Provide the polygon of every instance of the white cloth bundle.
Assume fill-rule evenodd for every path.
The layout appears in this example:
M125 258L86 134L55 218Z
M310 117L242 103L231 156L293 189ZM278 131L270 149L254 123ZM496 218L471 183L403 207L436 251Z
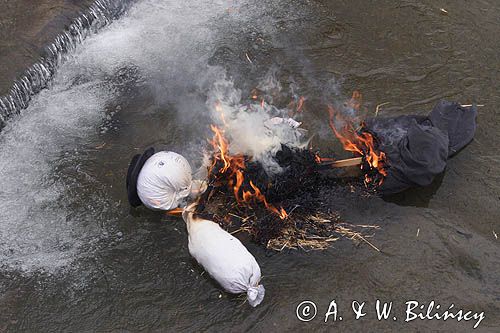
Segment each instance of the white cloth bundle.
M249 303L253 308L262 302L265 294L265 290L263 286L259 284L261 277L260 267L253 256L243 245L239 240L225 231L215 222L195 217L189 210L192 206L184 210L183 217L186 223L189 236L188 241L189 252L220 285L228 292L236 294L246 292Z
M191 168L187 160L182 156L173 152L162 151L153 155L146 161L139 174L137 184L137 193L140 199L145 206L151 209L158 210L169 210L178 207L182 201L190 195L192 183L192 179Z

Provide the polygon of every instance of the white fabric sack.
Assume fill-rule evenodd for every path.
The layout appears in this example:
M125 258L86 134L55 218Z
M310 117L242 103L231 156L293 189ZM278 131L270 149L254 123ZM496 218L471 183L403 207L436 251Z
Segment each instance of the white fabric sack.
M191 168L187 160L182 156L173 152L162 151L153 155L146 161L139 174L137 184L137 192L140 199L145 206L151 209L158 210L169 210L179 207L180 203L188 197L191 191L192 179Z
M183 212L183 217L186 223L188 232L188 247L190 253L197 261L227 292L235 294L246 292L249 303L252 307L259 305L263 300L265 293L265 288L259 284L261 277L260 267L253 256L243 245L239 240L225 231L215 222L195 217L192 212L189 212L190 207Z

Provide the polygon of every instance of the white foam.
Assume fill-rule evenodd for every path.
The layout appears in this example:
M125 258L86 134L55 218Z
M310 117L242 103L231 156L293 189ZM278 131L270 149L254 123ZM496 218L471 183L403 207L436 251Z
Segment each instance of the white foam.
M79 185L68 183L57 169L63 163L78 162L78 157L74 150L87 143L98 134L98 128L105 116L105 105L117 95L108 79L119 69L125 66L134 66L149 85L157 87L159 96L184 83L176 78L188 78L206 63L212 44L212 33L210 26L217 15L224 13L227 4L223 1L162 1L144 0L132 7L126 16L113 23L96 35L89 37L59 69L50 87L36 95L21 117L11 120L0 135L0 267L28 272L35 270L54 271L74 261L81 253L89 250L90 244L102 237L103 231L100 227L98 210L88 209L75 215L71 204L76 200L68 195L70 187ZM95 205L100 205L105 198L96 198Z
M57 82L52 89L43 91L34 99L29 111L25 116L10 123L1 134L0 151L0 177L2 184L0 192L0 264L28 271L35 269L53 270L68 263L88 235L70 220L66 206L72 201L65 194L65 184L54 176L54 168L61 156L62 151L75 149L77 144L93 131L103 114L104 105L107 96L100 93L95 81L74 88L66 89Z

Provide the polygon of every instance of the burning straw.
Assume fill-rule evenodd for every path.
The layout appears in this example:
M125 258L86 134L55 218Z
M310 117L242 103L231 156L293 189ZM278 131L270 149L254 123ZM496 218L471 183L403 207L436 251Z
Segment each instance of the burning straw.
M364 242L378 251L376 247L367 240L376 226L357 226L343 223L337 213L324 208L322 203L317 200L317 193L325 186L340 186L346 189L346 180L325 177L317 160L318 155L307 149L292 149L284 145L275 157L286 172L280 175L270 177L259 162L255 161L250 157L239 154L230 155L228 139L224 135L224 129L211 125L214 136L210 142L213 148L213 152L209 169L209 188L200 199L197 209L197 213L217 222L225 229L232 233L244 232L250 235L253 240L269 249L280 251L287 249L322 250L341 238L348 238L357 242ZM365 189L359 181L351 179L349 185ZM348 164L358 166L363 161L357 158L355 164L351 160Z

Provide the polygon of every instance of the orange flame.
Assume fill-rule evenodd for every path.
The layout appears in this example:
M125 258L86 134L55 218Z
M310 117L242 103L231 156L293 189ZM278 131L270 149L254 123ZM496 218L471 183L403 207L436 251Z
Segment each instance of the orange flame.
M213 140L212 143L217 151L216 153L217 159L222 160L224 164L224 166L220 169L220 173L225 173L228 169L230 166L230 160L226 155L228 151L228 143L227 141L222 134L222 131L214 125L211 125L211 128L215 135ZM214 162L216 161L214 158ZM215 162L214 165L215 167Z
M254 184L251 180L250 185L254 191L254 194L249 191L244 191L243 194L243 200L248 203L254 199L263 203L267 209L278 215L281 219L284 219L288 217L288 215L285 210L281 207L279 209L274 206L271 204L269 204L265 196L261 193L260 189L256 186Z
M315 152L314 158L316 163L320 164L324 162L333 162L337 160L335 158L325 157L320 156L319 152Z
M385 170L386 160L385 152L379 151L375 148L375 140L372 134L365 131L360 133L359 131L363 126L363 122L359 128L356 129L352 119L350 119L336 111L332 106L328 106L328 110L330 115L329 124L336 137L340 140L345 150L364 157L370 167L377 170L383 177L387 176L387 171ZM355 110L359 110L361 103L361 94L355 90L351 99L347 104L347 105ZM368 183L372 181L369 176L365 175L365 182ZM342 127L338 128L336 124L343 123ZM383 182L383 178L379 181L379 185Z
M306 100L306 98L302 96L301 95L298 99L294 98L290 101L287 107L290 111L289 112L289 116L292 117L299 113L303 112L304 110L304 104Z
M244 182L245 159L243 155L230 155L228 151L229 145L227 139L223 136L223 131L216 126L211 125L211 129L214 133L214 138L210 141L215 151L213 157L213 163L209 169L209 173L212 174L218 161L221 161L223 165L220 169L216 171L218 174L223 175L228 179L228 184L233 192L237 202L241 204L248 204L254 202L261 202L269 210L274 213L282 219L286 219L288 215L282 207L278 208L269 203L258 187L251 181L249 183L254 192L243 190L240 198L240 190Z
M175 216L178 216L182 214L184 210L181 208L176 208L172 209L165 212L169 215Z

